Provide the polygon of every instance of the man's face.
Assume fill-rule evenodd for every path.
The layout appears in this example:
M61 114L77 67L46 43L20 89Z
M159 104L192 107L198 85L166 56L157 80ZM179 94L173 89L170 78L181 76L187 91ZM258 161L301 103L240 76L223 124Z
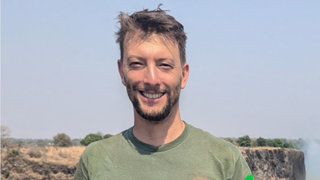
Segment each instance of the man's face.
M167 40L161 36L154 34L147 39L141 40L137 34L130 41L125 41L124 50L123 61L118 60L118 67L122 79L122 83L126 86L128 95L138 115L147 120L154 121L160 121L164 119L172 112L173 108L177 109L180 92L181 89L185 87L189 72L189 68L188 64L181 65L178 45Z

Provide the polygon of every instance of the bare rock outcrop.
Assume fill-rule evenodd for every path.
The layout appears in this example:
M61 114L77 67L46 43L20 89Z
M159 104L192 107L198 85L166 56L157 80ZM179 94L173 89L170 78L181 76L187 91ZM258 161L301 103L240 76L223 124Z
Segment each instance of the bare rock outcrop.
M274 148L268 147L259 147L255 148L240 148L256 180L306 180L306 174L304 160L304 152L293 149Z

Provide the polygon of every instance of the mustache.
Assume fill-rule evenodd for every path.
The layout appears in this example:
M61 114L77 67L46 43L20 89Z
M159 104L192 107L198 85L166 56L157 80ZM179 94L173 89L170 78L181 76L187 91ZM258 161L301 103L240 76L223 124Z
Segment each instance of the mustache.
M165 92L168 90L165 88L160 88L160 85L142 85L144 86L138 85L132 85L132 89L136 91L144 91L148 92L161 93Z
M157 93L161 93L169 91L166 89L168 88L161 88L160 85L152 85L148 84L142 85L138 83L133 84L127 83L126 82L127 89L131 89L135 91L144 91Z
M124 79L127 89L131 89L135 91L147 91L151 92L150 91L155 93L159 93L168 92L168 88L166 87L162 88L161 89L160 84L153 85L151 84L144 84L142 85L138 82L130 84L127 80L126 76Z

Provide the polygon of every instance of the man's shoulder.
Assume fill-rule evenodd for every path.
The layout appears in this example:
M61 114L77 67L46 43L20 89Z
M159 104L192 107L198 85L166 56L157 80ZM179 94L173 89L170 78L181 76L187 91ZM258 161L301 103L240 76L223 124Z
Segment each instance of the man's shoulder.
M199 128L192 125L189 125L189 127L191 134L192 138L196 138L197 139L201 142L211 143L225 145L229 145L230 143L221 138L215 136L208 132L204 130Z
M191 133L191 137L189 138L201 146L206 147L212 149L212 151L218 152L222 152L225 154L230 154L228 153L236 154L240 154L240 152L238 148L234 145L231 143L227 141L222 138L217 137L213 135L206 131L196 127L189 125Z
M240 150L236 146L229 142L221 138L214 136L207 132L201 129L190 126L190 138L189 136L190 141L188 145L197 153L198 157L206 157L202 159L208 159L210 163L207 165L209 166L213 164L218 164L221 169L219 169L225 173L228 177L234 177L230 179L243 179L250 174L250 170Z

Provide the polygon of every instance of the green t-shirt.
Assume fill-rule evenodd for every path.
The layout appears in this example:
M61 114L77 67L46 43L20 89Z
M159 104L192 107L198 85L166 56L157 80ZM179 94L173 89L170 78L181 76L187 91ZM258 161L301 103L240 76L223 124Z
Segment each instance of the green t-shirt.
M249 168L240 151L234 145L190 125L186 123L186 127L182 134L175 140L167 144L156 147L139 141L133 134L133 129L131 128L115 136L99 141L93 143L88 146L82 155L78 164L74 179L77 180L153 180L249 180L253 179Z

